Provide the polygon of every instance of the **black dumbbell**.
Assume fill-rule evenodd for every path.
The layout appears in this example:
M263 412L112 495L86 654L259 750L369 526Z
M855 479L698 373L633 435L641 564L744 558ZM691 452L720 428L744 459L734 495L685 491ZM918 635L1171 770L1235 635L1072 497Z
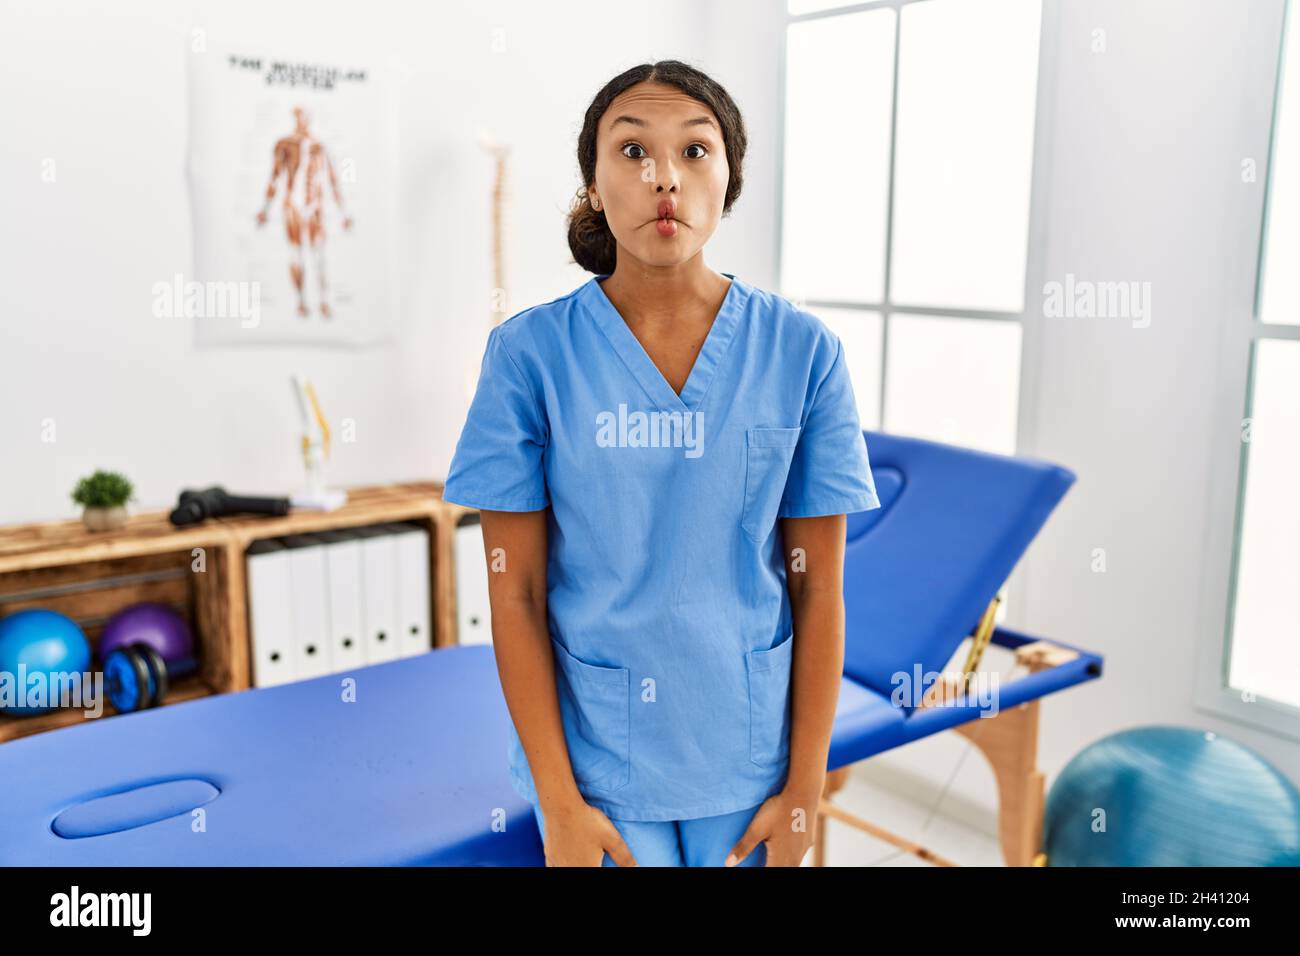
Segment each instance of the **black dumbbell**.
M167 662L156 649L146 643L136 643L113 650L104 662L105 679L110 702L118 712L126 713L159 705L165 697L170 680L197 671L197 660L190 658Z

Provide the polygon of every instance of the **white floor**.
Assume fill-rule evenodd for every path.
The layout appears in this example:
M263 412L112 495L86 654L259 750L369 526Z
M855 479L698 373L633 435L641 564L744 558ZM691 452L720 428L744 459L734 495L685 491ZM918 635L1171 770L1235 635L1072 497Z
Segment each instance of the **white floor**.
M893 772L874 768L869 760L854 767L847 785L835 794L834 803L863 819L930 849L936 854L964 866L1004 866L993 814L963 802L960 793L912 786ZM825 820L827 844L826 866L845 867L880 866L933 866L913 855L834 819ZM803 865L811 865L811 850Z

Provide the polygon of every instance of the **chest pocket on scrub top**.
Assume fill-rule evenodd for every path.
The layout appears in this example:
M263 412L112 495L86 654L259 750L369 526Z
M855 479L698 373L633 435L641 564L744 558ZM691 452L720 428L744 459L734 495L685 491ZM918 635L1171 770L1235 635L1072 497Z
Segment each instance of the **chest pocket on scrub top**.
M801 431L801 427L752 427L747 429L745 486L741 525L746 533L755 541L763 542L775 521L784 491L789 470Z
M578 659L552 637L557 673L557 695L571 764L576 782L592 790L611 792L625 786L630 780L630 670L625 667L598 666Z

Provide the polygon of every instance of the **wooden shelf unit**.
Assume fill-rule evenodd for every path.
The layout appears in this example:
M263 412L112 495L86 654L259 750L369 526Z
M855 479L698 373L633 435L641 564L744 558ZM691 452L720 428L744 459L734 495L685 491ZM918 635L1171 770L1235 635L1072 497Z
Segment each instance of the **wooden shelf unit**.
M454 530L459 517L471 509L443 502L441 482L414 482L348 489L349 501L333 512L296 510L282 517L244 515L213 519L183 528L172 527L165 511L134 514L122 530L93 533L78 519L0 527L0 617L31 607L49 608L68 615L82 626L94 653L102 626L117 610L142 600L169 604L186 618L193 632L201 669L170 687L162 706L213 694L243 691L252 686L245 552L254 541L288 535L401 521L421 523L430 532L431 616L434 648L457 643L454 565ZM29 716L0 716L0 743L87 720L81 708L70 708ZM96 652L90 670L103 668ZM105 699L104 716L115 713Z

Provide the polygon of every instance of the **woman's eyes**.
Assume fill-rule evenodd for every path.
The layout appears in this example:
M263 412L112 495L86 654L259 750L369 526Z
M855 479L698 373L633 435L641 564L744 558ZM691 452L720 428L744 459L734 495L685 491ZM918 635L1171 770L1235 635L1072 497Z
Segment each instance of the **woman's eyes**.
M643 159L645 155L644 149L640 144L633 142L623 145L623 154L629 158L634 159ZM698 149L702 152L698 154L687 157L697 159L704 158L708 153L708 149L703 143L693 143L685 150ZM628 150L639 150L638 154L629 154Z

